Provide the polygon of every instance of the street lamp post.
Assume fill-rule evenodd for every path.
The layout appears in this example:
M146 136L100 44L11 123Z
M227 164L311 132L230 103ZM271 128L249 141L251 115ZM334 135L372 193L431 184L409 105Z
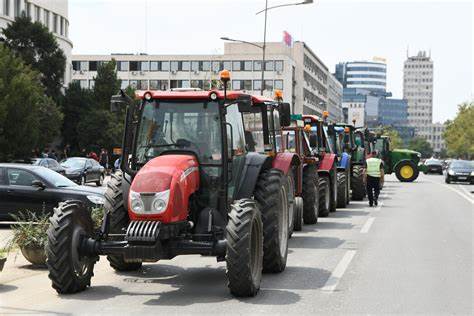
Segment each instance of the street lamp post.
M264 28L263 45L257 45L257 44L241 40L231 39L227 37L221 37L222 40L245 43L262 49L262 54L261 77L261 90L260 92L263 97L265 87L264 84L265 63L266 59L265 52L266 54L266 41L267 19L267 14L269 10L282 7L301 5L313 3L313 0L304 0L303 2L295 3L284 4L268 7L268 0L265 0L265 9L257 12L256 15L257 15L263 12L265 13L264 20Z

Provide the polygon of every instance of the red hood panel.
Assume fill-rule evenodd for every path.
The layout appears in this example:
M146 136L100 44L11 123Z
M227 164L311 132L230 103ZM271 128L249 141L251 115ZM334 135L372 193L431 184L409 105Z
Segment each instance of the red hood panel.
M151 160L141 168L133 180L130 190L139 193L155 193L170 190L169 202L167 208L163 213L157 214L136 214L132 212L129 204L129 214L131 219L136 220L159 220L163 222L172 222L186 220L188 213L188 208L189 196L197 190L199 186L199 166L196 158L191 155L162 155Z

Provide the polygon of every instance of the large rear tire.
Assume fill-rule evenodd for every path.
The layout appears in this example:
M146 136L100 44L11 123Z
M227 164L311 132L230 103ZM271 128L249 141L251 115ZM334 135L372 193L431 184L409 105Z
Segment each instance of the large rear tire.
M286 190L284 174L280 170L274 169L270 169L262 172L259 177L254 194L256 200L262 215L263 229L264 233L263 244L263 272L277 273L283 271L286 265L288 250L288 209L287 200L288 196Z
M345 208L347 204L347 198L348 200L347 191L346 172L344 171L345 172L340 172L337 174L338 178L337 200L337 207L340 208Z
M319 208L318 179L318 175L317 170L315 165L309 165L304 168L303 177L303 186L302 190L303 206L303 214L304 224L314 224L318 222L319 212L320 212Z
M365 191L365 187L363 181L363 170L362 166L358 165L354 165L356 166L353 166L353 170L351 179L352 199L352 200L359 201L363 200Z
M329 215L330 209L330 195L329 178L326 176L320 176L319 179L319 216L322 217L326 217Z
M105 194L105 201L104 208L106 212L110 212L110 233L117 234L124 234L129 222L129 218L127 210L125 207L123 197L122 186L123 176L121 171L117 171L116 173L111 175L111 179L107 184L107 188ZM132 271L140 269L143 263L139 261L125 261L123 255L108 255L107 258L112 268L118 271ZM120 240L120 238L115 237L110 237L110 240Z
M80 202L76 201L68 201L60 203L54 210L53 214L50 219L50 225L47 231L47 244L45 249L47 257L46 263L49 271L49 277L52 282L52 286L59 294L67 294L76 293L84 290L90 285L90 281L93 275L94 264L98 260L98 256L87 256L81 253L79 248L84 238L88 238L93 236L93 224L89 210Z
M262 276L263 254L263 226L260 212L255 201L248 199L237 200L231 207L229 215L229 220L226 228L227 250L226 255L228 286L232 294L236 296L243 297L255 296L259 290Z
M402 182L412 182L417 179L418 175L419 175L419 171L416 165L411 160L407 160L401 162L396 166L395 171L397 179Z

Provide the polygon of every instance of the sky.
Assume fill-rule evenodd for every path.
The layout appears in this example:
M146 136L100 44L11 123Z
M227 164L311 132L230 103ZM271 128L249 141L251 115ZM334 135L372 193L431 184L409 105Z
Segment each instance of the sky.
M295 40L304 41L320 58L333 73L335 64L342 61L371 60L375 56L386 58L387 64L387 90L392 92L394 98L403 98L403 63L408 53L413 56L420 50L429 51L434 62L434 103L433 118L436 123L455 117L458 103L470 100L474 97L473 65L474 39L473 22L474 6L472 1L376 0L314 0L313 4L280 8L268 11L267 41L282 41L283 30L289 32ZM266 5L264 0L69 0L70 39L74 42L73 54L147 53L152 54L211 54L223 52L222 36L250 41L263 41L263 15L254 15ZM268 0L270 6L286 3L295 3L301 0Z

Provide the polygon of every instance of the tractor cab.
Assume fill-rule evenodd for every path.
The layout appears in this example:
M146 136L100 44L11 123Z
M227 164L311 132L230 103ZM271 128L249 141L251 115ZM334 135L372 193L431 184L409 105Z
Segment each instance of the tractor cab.
M93 267L98 255L105 255L114 269L122 271L139 269L142 263L172 258L178 255L197 254L216 257L218 261L226 261L228 283L231 293L237 296L254 296L258 292L263 271L276 273L285 270L288 248L288 232L294 199L289 172L298 162L294 154L282 152L280 146L280 129L290 123L290 106L280 98L276 101L226 89L231 74L225 70L220 73L224 90L199 91L193 90L139 92L134 101L122 91L111 99L112 108L126 106L125 129L122 148L121 170L112 176L105 193L106 199L103 225L97 233L92 230L90 214L84 206L76 201L69 201L57 208L53 216L49 244L50 276L58 293L71 293L84 290L89 285ZM64 231L81 231L81 237L61 233ZM59 275L53 272L60 264L63 272ZM70 260L63 260L62 256L71 256ZM63 219L72 216L67 222Z

